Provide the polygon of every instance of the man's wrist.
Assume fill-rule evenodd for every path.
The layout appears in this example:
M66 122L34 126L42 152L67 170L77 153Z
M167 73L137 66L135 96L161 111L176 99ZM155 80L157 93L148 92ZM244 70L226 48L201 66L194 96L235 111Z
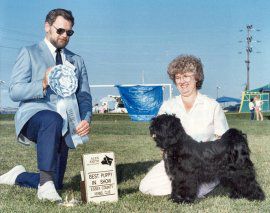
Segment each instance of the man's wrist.
M46 89L48 85L46 80L44 79L43 78L42 84L43 90L47 90Z
M46 94L46 90L48 86L45 81L44 79L42 82L43 93L44 97Z

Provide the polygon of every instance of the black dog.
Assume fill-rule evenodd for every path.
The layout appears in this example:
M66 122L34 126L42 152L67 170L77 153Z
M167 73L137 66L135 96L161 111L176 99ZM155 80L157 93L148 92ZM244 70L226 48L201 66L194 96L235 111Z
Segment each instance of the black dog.
M223 186L229 188L230 192L230 198L245 198L249 200L265 200L265 195L255 178L255 171L252 163L250 159L250 151L247 142L246 135L236 129L230 129L224 133L219 140L199 143L187 135L181 124L180 119L172 115L163 114L153 118L150 127L150 135L154 138L156 145L164 151L163 157L164 159L166 172L172 182L172 188L171 199L175 202L193 202L197 196L198 189L201 183L210 182L218 179Z

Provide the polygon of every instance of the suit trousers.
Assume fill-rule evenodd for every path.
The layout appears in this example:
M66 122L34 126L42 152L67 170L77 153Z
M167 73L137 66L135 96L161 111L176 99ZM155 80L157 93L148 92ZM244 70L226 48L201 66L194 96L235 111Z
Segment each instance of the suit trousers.
M53 172L54 176L54 182L56 189L62 189L63 185L63 180L67 162L69 148L67 146L62 135L62 128L63 120L61 116L56 112L48 110L44 110L37 113L29 119L22 129L21 133L30 140L36 142L37 161L37 165L39 170L50 172ZM16 179L15 183L18 185L23 187L38 188L39 181L40 177L39 173L24 172L19 175Z

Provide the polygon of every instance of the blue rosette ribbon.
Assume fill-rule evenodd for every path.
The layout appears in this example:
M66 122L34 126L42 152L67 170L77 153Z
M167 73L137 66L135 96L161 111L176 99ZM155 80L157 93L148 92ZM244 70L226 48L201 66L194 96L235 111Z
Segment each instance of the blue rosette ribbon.
M62 116L64 123L63 121L62 135L66 134L67 130L69 130L69 135L65 136L65 140L69 148L76 148L77 145L85 143L89 141L88 135L82 137L76 134L76 126L81 122L77 100L75 93L77 89L78 85L78 80L75 74L73 67L65 65L66 64L54 66L48 76L48 83L51 88L58 96L57 105L56 104L57 112Z

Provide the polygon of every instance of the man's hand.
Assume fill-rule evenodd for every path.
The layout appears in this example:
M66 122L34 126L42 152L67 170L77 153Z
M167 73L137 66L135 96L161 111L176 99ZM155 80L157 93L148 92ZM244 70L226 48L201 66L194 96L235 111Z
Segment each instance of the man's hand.
M90 126L88 122L89 121L83 120L77 125L76 129L76 133L80 136L83 136L88 134L90 131Z
M48 74L52 71L52 67L49 67L46 71L44 75L43 81L42 82L43 90L45 90L47 88L48 84Z

